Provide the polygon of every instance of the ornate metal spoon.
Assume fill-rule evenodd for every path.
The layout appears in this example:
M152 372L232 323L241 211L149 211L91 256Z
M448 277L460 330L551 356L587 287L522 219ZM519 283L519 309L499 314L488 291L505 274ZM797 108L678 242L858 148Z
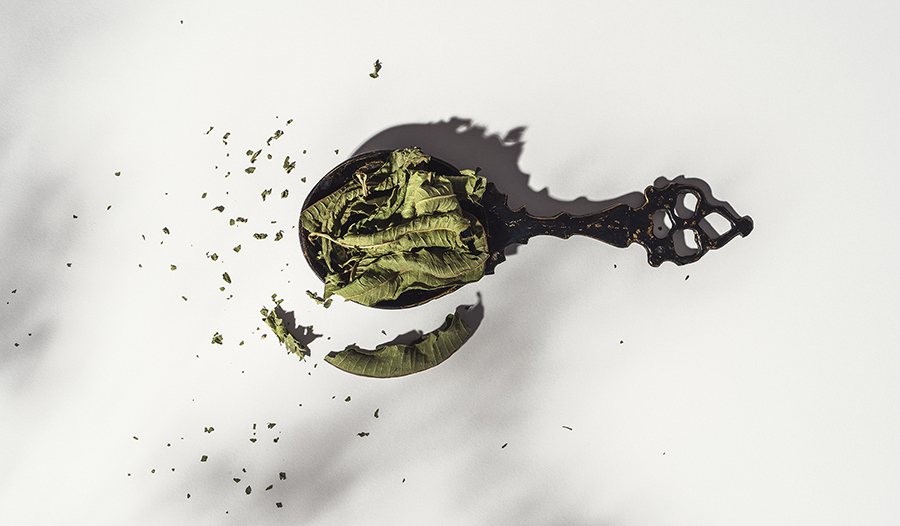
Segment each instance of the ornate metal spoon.
M532 236L549 235L566 239L574 235L588 236L621 249L638 242L647 249L649 265L657 267L667 260L680 266L697 261L710 250L721 248L737 235L746 236L754 229L750 216L737 217L724 207L711 205L700 189L693 185L672 183L663 188L647 187L644 192L646 202L636 209L621 203L598 213L573 216L565 212L549 218L531 216L524 207L511 211L507 204L507 196L497 190L493 183L489 182L482 201L483 207L464 208L480 220L486 231L490 256L485 267L485 274L493 274L495 266L505 260L504 249L511 244L526 244ZM360 171L368 175L380 168L390 153L390 149L361 153L345 161L326 174L311 191L303 205L304 210L343 186ZM417 306L456 290L459 286L430 291L418 290L406 291L395 300L378 302L377 308L396 309ZM323 281L327 273L326 266L316 257L320 246L312 242L301 223L299 227L301 245L308 264ZM717 213L729 221L730 229L713 239L700 224L708 215ZM676 249L676 236L692 229L697 249L687 255L679 255ZM697 199L696 210L686 218L676 213L679 196L692 193ZM460 170L433 156L424 169L446 175L458 175ZM673 225L663 236L654 233L654 216L662 211Z

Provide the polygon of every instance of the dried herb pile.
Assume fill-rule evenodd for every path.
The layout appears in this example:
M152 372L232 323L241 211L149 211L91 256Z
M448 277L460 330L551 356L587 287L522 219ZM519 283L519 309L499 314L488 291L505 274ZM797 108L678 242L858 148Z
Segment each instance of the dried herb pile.
M482 277L488 256L485 230L476 218L462 209L461 202L467 201L480 207L487 180L470 170L464 170L454 176L444 176L423 169L430 158L416 147L393 151L387 162L370 176L357 172L354 179L335 192L306 209L301 215L301 223L309 233L310 241L322 244L319 254L329 271L325 281L324 299L336 294L368 307L382 301L395 299L406 290L432 290L474 282Z

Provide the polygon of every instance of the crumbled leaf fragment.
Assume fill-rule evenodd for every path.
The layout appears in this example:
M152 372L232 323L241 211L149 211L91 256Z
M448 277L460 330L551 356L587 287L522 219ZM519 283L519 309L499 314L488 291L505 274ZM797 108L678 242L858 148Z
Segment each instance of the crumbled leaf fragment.
M372 78L377 78L379 77L379 73L382 67L380 60L376 59L376 60L373 64L374 71L368 75Z
M689 277L691 276L687 275L686 274L685 281L689 279Z
M241 217L237 217L235 220L238 222L242 223L246 223L249 221L245 218Z
M214 428L212 427L204 427L204 432L207 433L212 433L214 430Z
M233 478L233 481L236 483L240 483L241 479L239 478Z
M288 125L292 123L293 121L293 119L289 119L286 123L286 125Z
M286 480L286 473L284 472L280 472L279 475L279 479L282 480Z
M236 222L235 223L235 219L231 218L229 222L230 226L234 226Z
M252 236L256 239L260 240L268 238L266 233L256 233Z
M345 400L345 402L349 402L351 401L351 397L349 395Z
M71 268L72 264L73 263L68 262L70 263L67 263L67 267Z
M164 234L169 235L170 233L169 229L166 227L165 227L162 229Z
M379 418L379 410L381 409L376 409L374 413L374 418Z
M271 422L267 424L267 428L270 429L274 428L276 425L276 423L271 423Z
M212 210L215 210L221 213L224 212L224 208L225 209L224 205L220 205L218 206L213 208Z
M448 358L461 347L471 334L470 328L458 314L452 313L446 317L445 324L434 331L424 335L410 344L378 345L374 351L363 350L350 345L343 351L331 353L325 357L325 361L347 372L361 376L385 378L402 376L426 370L439 364Z
M266 487L265 491L271 490L274 486L275 485L268 485L270 486Z
M173 264L170 264L170 269L173 271L177 269L177 266Z
M184 301L188 301L189 300L185 297L187 296L182 296L182 297Z
M262 150L261 149L255 152L250 151L248 154L249 154L251 158L250 159L251 164L255 162L256 158L258 157Z
M301 182L305 183L306 181L306 177L302 177L301 180Z
M121 172L115 172L115 176L119 177L121 174Z
M244 345L244 341L242 340L239 344L239 346L243 346Z
M283 237L283 230L280 230L280 231L276 233L274 240L275 241L280 241Z
M205 191L201 196L201 198L205 198L207 197L207 193Z
M281 198L283 199L287 198L289 194L289 190L288 189L284 189L281 194Z
M204 134L208 134L207 135L215 128L213 126L210 126L209 130ZM182 22L183 24L183 21Z
M282 508L283 506L282 502L277 502L275 503L277 508Z
M273 140L277 140L279 138L284 134L281 130L276 130L273 135L267 141L267 145L271 145L271 141Z
M202 462L206 462L208 460L208 456L203 454L200 460Z
M223 343L223 335L222 335L217 332L216 332L213 337L211 343L212 344L217 344L222 345Z
M267 196L271 194L272 193L272 189L271 188L267 190L264 190L261 194L262 200L265 202Z
M254 167L247 167L245 170L246 173L250 174L254 173L256 168Z
M360 437L370 436L368 435L371 433L366 432L361 432L356 434Z
M78 216L73 214L73 219L77 219L78 217Z
M241 245L237 245L237 246L232 249L236 252L236 253L241 251Z
M273 154L267 154L267 159L271 160L273 156L271 155Z
M326 308L326 309L330 307L333 301L333 299L331 298L327 298L323 304L324 308Z
M225 287L223 286L222 285L219 289L219 290L224 292L225 291Z
M231 284L232 282L230 277L228 273L226 272L224 272L222 276L224 281L227 283Z
M112 209L111 208L111 205L109 205L107 209L108 210Z
M258 440L255 438L250 438L249 440L253 443L254 443Z
M139 440L137 436L133 436L134 441L135 440Z
M252 491L251 486L248 485L245 490L245 493L248 495L250 495Z
M306 346L295 339L287 330L284 325L284 321L278 316L274 309L268 312L264 307L261 311L266 323L279 339L279 343L284 345L289 353L295 354L301 358L301 360L305 360L306 355L310 354L309 350Z

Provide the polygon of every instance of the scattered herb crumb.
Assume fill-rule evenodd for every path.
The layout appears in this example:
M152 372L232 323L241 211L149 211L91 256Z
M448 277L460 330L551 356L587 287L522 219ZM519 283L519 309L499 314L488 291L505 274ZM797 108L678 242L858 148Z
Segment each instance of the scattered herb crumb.
M204 427L204 432L207 433L212 433L214 430L214 428L212 427Z
M245 493L248 495L250 495L252 491L251 486L248 485L245 490Z
M216 332L213 337L211 343L212 344L217 344L222 345L223 343L223 335L222 335L217 332Z
M335 149L334 151L337 156L339 153L339 149Z
M265 190L261 193L262 200L265 202L267 196L271 194L272 192L272 188Z
M266 487L265 491L271 490L274 486L275 485L268 485L270 486Z
M219 290L224 292L225 291L225 287L223 286L222 285L219 289Z
M248 150L247 154L251 157L250 160L251 164L254 163L259 154L261 153L262 149L259 150L255 152L252 152L252 150Z
M569 429L568 430L572 431L572 428L568 426L561 426L565 429Z
M267 154L267 159L270 160L274 157L270 154Z
M689 279L689 277L691 276L687 275L686 274L685 281Z
M367 432L361 432L356 434L360 437L364 437L369 436L369 433Z
M237 246L232 249L236 252L236 253L241 251L241 245L237 245Z
M349 402L351 401L351 397L349 395L345 400L345 402Z
M121 172L115 172L115 176L118 177L121 175Z
M233 481L236 483L240 483L241 479L239 478L233 478Z
M73 214L73 219L77 219L78 217L78 216Z
M281 194L281 198L283 199L287 198L289 194L289 190L287 189L285 189Z
M505 448L508 444L509 443L504 443L501 447L501 449Z
M380 408L378 409L376 409L374 413L374 418L379 418L379 412Z
M234 220L233 218L229 220L229 222L230 226L234 226L235 224L235 218Z
M276 233L274 241L280 241L283 237L283 230L280 230L280 231Z
M252 236L256 239L260 240L268 238L266 233L256 233Z
M200 460L202 462L206 462L208 458L208 456L203 454Z
M306 181L306 177L301 177L301 182L305 183Z
M201 197L203 199L207 197L207 193L205 192L204 192Z
M112 209L111 208L111 205L109 205L107 209L108 210Z
M253 443L254 443L258 440L255 438L250 438L249 440Z
M279 475L279 479L281 480L285 480L286 478L286 473L284 472L280 472Z
M177 266L173 264L170 264L170 269L173 271L177 269Z
M623 344L625 342L622 340L620 340L620 344Z
M378 78L379 76L379 71L381 70L382 66L383 65L379 62L381 61L377 59L376 60L373 64L374 71L368 75L372 78Z
M221 213L224 212L224 208L225 209L224 205L219 205L219 206L212 208L212 210L216 210Z
M250 174L254 173L256 168L254 167L247 167L245 170L246 173Z
M239 346L243 346L244 345L244 341L242 340L239 344Z
M184 301L188 301L187 297L185 296L180 296L182 297Z
M232 283L231 279L228 273L226 271L222 276L224 281L230 284Z
M216 253L214 253L208 256L208 257L214 261L217 261L218 257Z
M267 424L267 428L270 429L274 428L277 424L275 423L271 423L271 422Z
M278 508L282 508L282 502L276 502L276 507Z
M72 263L67 263L67 267L69 267L69 269L72 265Z
M215 128L213 126L210 126L209 130L204 134L208 134L207 135ZM183 24L183 21L182 22Z
M167 227L163 227L162 231L163 229L164 234L169 235L170 233L169 229Z
M135 440L139 440L140 439L136 436L133 436L134 441Z

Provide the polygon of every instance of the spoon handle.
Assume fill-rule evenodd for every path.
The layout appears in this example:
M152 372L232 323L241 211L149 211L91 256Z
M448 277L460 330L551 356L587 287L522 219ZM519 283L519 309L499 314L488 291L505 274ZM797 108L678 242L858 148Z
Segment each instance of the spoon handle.
M699 260L708 250L720 248L737 235L746 236L753 230L752 218L733 216L726 207L710 204L700 189L695 186L674 182L664 188L648 187L645 191L645 204L635 209L621 203L598 213L574 216L565 212L549 218L533 216L523 207L516 210L509 210L506 195L499 192L493 184L489 183L483 202L489 221L488 242L491 255L485 273L493 273L493 268L505 259L504 250L510 244L526 244L532 236L549 235L565 239L575 235L590 237L619 248L624 248L635 242L647 248L649 265L656 267L669 260L681 266ZM702 227L705 216L716 213L730 221L731 229L714 238ZM679 194L690 193L697 197L697 208L687 217L680 217L676 210ZM692 230L697 248L682 255L678 255L676 236L687 230ZM673 227L658 236L654 234L654 216L662 211L668 216Z

